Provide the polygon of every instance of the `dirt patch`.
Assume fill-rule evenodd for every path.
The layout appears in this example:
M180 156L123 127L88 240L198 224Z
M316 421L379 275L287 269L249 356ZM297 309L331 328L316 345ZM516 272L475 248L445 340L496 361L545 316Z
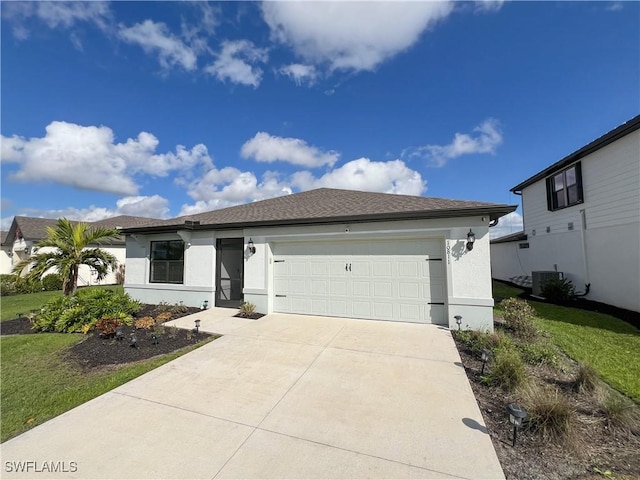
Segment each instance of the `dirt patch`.
M246 314L241 312L233 316L235 317L244 318L255 320L259 319L265 316L265 314L259 313Z
M497 454L507 479L526 480L541 479L556 480L605 478L604 472L611 472L610 478L625 479L640 479L640 437L614 428L608 423L595 399L586 394L578 393L573 386L576 366L565 372L547 366L527 367L529 377L535 381L553 386L566 396L577 413L576 431L576 445L556 444L542 439L536 432L526 428L519 431L516 446L512 447L513 429L508 420L506 406L515 400L515 395L508 393L500 388L487 385L481 374L482 362L462 343L456 340L461 359ZM485 375L490 369L487 365Z
M0 322L0 335L32 334L38 332L32 331L32 324L31 320L27 317L20 317L15 319L7 320Z

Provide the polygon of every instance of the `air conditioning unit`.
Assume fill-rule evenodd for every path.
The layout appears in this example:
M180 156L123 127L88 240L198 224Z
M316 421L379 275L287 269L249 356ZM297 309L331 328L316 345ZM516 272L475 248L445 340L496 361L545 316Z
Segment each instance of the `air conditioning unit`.
M542 296L542 285L549 280L555 279L559 279L563 278L563 273L555 271L532 271L532 295L537 296Z

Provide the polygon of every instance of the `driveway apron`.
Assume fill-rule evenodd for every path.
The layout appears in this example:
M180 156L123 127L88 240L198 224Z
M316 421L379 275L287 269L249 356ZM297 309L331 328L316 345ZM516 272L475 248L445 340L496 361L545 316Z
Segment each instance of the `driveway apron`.
M190 328L195 317L201 318L201 330L226 334L208 344L2 444L2 478L150 478L203 479L242 478L476 478L499 479L504 476L449 331L437 326L402 323L279 314L270 314L258 320L233 319L234 311L214 310L179 320Z

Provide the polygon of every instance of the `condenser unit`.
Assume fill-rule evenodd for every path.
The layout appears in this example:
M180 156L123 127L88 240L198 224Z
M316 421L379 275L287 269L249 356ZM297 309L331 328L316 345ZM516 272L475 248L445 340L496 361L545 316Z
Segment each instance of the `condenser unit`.
M542 296L542 287L547 280L559 279L563 278L563 273L555 271L532 271L532 295L537 296Z

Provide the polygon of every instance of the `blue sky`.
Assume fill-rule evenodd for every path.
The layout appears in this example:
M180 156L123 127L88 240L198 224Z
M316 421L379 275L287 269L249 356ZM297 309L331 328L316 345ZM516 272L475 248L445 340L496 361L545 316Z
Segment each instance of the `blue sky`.
M518 204L520 199L508 189L640 112L640 2L266 2L147 2L2 2L1 60L2 228L7 229L14 215L72 218L91 221L122 214L168 218L320 187L342 188ZM521 225L520 209L502 221L492 236L518 230Z

